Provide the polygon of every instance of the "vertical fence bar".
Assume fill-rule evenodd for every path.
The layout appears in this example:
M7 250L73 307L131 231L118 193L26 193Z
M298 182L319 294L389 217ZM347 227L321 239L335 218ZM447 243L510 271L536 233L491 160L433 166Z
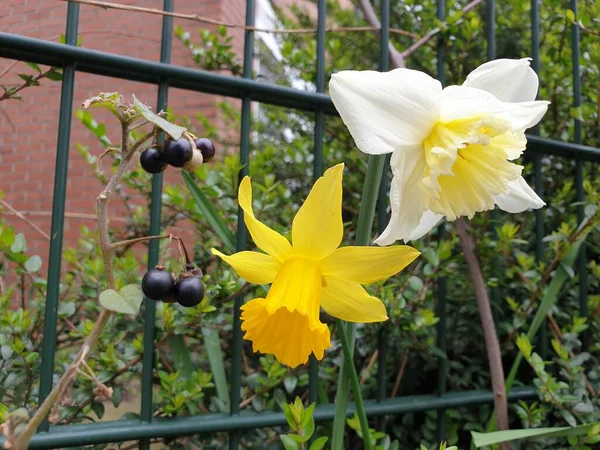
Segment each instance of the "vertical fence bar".
M234 301L233 320L231 384L231 398L230 415L236 415L240 413L241 387L241 356L242 350L241 307L243 303L243 295L239 295ZM240 158L241 168L239 176L240 182L249 172L249 159L251 112L251 99L248 95L242 98L240 134ZM244 39L243 78L252 79L254 43L254 32L250 29L246 29ZM245 226L243 210L239 206L238 211L238 223L236 245L238 251L243 251L246 247L247 230ZM245 23L247 27L254 27L255 21L255 0L246 0L246 16ZM240 431L230 432L229 450L235 450L239 449Z
M573 23L571 37L572 43L573 85L573 106L578 112L581 107L581 84L580 61L580 31L578 26ZM579 292L580 313L582 317L588 318L588 297L587 264L586 247L582 244L578 258ZM585 215L583 202L585 197L584 184L584 163L582 159L576 158L575 178L577 206L577 217L578 223L582 223L585 219ZM574 122L574 140L576 144L581 144L583 139L581 114L579 112L577 117ZM578 20L578 0L570 0L570 6L575 16L575 20ZM589 347L589 334L586 330L582 335L583 346L586 351Z
M54 364L56 345L57 312L60 289L63 236L70 139L75 70L75 64L65 64L63 71L57 142L57 151L54 181L53 206L52 210L50 252L49 252L47 292L45 310L44 333L42 348L41 378L39 392L39 403L41 404L53 388ZM79 15L79 4L69 1L67 9L67 15L65 41L66 45L77 45L77 39ZM40 427L40 431L49 431L49 423L46 419Z
M386 365L388 350L388 324L384 322L381 326L378 336L378 357L377 388L376 397L377 401L383 401L386 397L387 380ZM380 72L389 70L389 49L390 5L389 0L381 0L380 8L381 24L379 67ZM387 204L389 185L389 180L387 175L389 171L390 155L386 155L383 173L381 180L378 198L378 232L382 233L388 221ZM376 421L377 431L384 431L385 427L385 416L379 416Z
M156 301L145 299L144 322L143 363L140 419L145 422L151 422L153 413L153 384L154 350L156 315ZM152 184L150 214L150 224L149 235L159 235L161 230L161 214L163 173L152 176ZM169 16L163 16L160 61L164 63L170 63L171 57L171 48L173 29L173 18ZM162 80L158 87L157 107L156 112L166 108L168 99L168 81ZM149 244L148 263L148 269L153 268L158 262L160 245L158 240L151 240ZM164 0L163 10L167 12L173 12L174 6L174 0ZM142 439L139 444L139 450L150 450L150 439Z
M531 47L532 67L539 77L540 61L540 42L539 35L540 31L539 12L539 0L531 0ZM535 249L536 261L539 263L543 261L544 253L543 241L544 233L544 215L543 208L539 208L535 210L535 225L536 245ZM536 153L533 158L534 176L534 188L536 193L541 197L543 193L542 166L542 154ZM539 343L540 355L545 358L548 352L548 342L546 322L544 318L544 321L540 327L538 338ZM535 135L539 135L539 125L537 125L530 131Z
M316 73L316 91L322 94L325 90L325 55L326 33L326 0L318 0L317 38ZM323 146L324 124L324 114L322 110L318 110L315 115L313 176L315 181L323 174ZM318 394L318 365L314 355L311 354L309 362L309 403L317 402Z
M437 393L440 397L445 394L447 389L447 358L446 354L447 350L446 337L447 313L446 297L447 281L446 277L439 277L437 285L437 315L439 319L437 327L436 345L444 355L437 358ZM443 33L440 33L437 42L437 76L443 87L445 84L445 45ZM436 438L438 442L445 440L447 431L446 416L446 411L442 409L437 410L436 433ZM442 22L446 19L446 0L437 0L436 4L437 8L437 19ZM440 243L445 239L445 221L441 222L437 236Z

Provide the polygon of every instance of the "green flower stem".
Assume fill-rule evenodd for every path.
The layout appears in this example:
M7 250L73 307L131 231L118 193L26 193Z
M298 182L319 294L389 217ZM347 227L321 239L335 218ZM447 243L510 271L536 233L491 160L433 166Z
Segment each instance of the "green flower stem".
M344 351L344 359L338 380L338 385L335 402L336 406L332 433L331 450L344 450L344 434L348 399L349 383L351 372L355 371L352 357L355 340L355 324L339 321L338 328L344 328L344 332L348 339L348 352ZM368 245L371 240L372 227L385 159L385 155L370 155L368 161L367 171L363 187L361 205L358 220L356 239L356 245Z
M370 433L359 382L355 366L353 364L349 371L350 373L350 380L354 394L357 415L360 423L364 446L364 450L372 450L372 446ZM344 361L352 361L352 355L353 351L350 349L350 345L343 322L339 319L337 319L336 323L342 346L344 357ZM338 412L336 408L336 414Z

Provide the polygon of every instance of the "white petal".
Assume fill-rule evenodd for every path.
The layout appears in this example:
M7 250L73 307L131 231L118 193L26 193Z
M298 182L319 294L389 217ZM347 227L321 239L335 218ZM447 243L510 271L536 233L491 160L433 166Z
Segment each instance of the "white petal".
M443 217L442 215L434 213L430 210L426 210L423 214L420 220L418 227L413 231L408 240L415 240L419 239L427 234L430 230L434 228Z
M508 102L525 102L534 101L536 97L539 85L539 80L537 75L534 70L530 67L530 58L516 59L500 59L488 62L480 66L468 75L463 85L483 90L492 94L501 101Z
M441 120L447 122L459 119L481 117L487 115L494 115L502 119L507 120L513 130L517 131L529 128L537 124L541 119L547 110L549 102L545 101L534 101L519 103L502 102L488 92L478 89L465 86L449 86L442 91Z
M526 182L521 176L520 178L509 183L509 188L510 190L508 194L502 194L495 197L494 201L501 209L510 213L520 213L530 208L537 209L544 207L545 203Z
M419 184L424 175L425 161L422 146L414 146L397 150L392 154L391 165L394 176L390 188L391 218L386 228L374 243L383 246L388 245L399 239L409 240L414 231L418 229L421 218L426 208Z
M419 144L429 133L438 118L438 109L441 86L438 81L421 72L407 69L397 69L389 72L361 71L343 71L332 75L329 87L332 100L360 150L369 154L383 154L393 152L398 146Z

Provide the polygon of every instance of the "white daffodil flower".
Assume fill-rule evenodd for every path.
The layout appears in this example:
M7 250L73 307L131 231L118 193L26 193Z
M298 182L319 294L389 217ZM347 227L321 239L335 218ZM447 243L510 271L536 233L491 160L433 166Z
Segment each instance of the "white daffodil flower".
M428 232L444 217L451 221L462 216L473 217L475 213L493 209L495 205L513 214L531 208L539 208L546 205L521 177L522 167L513 162L526 148L525 130L540 122L550 102L535 100L538 88L538 77L530 67L529 58L517 60L501 59L486 63L470 73L463 85L443 88L439 82L422 72L406 69L398 69L383 73L372 71L343 71L332 75L329 86L331 98L360 150L369 154L392 153L391 162L393 177L390 190L391 218L387 227L375 242L380 245L388 245L399 239L406 241L420 238Z

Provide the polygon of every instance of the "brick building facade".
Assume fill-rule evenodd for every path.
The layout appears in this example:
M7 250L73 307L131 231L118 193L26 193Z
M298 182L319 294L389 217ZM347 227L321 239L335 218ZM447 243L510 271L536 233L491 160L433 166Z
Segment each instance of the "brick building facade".
M4 201L48 234L50 230L60 94L60 83L44 80L41 87L32 87L23 91L23 100L0 101L0 189L4 194ZM81 4L80 9L79 33L83 47L138 58L159 60L162 17L158 15L101 8ZM93 154L99 155L103 150L96 139L74 116L72 124L65 222L65 247L76 243L81 225L94 229L95 199L102 187L92 175L90 166L75 149L75 143L88 145ZM3 0L0 12L0 31L56 41L65 30L67 3L59 0ZM85 99L103 92L119 91L129 100L132 94L151 105L156 105L157 86L115 79L77 72L75 77L74 112ZM200 2L175 0L175 12L197 15L229 23L244 24L245 0L204 0ZM214 96L169 89L169 105L176 113L192 117L199 110L217 124L218 114L215 103L221 99ZM31 254L39 254L43 261L47 260L49 245L48 239L4 207L3 219L25 234ZM5 85L20 84L17 73L32 73L32 69L21 63L14 64L12 60L0 59L1 83ZM194 66L189 50L176 38L172 39L172 64L190 67ZM118 125L113 117L101 110L93 110L97 120L106 124L112 142L119 142ZM194 21L175 19L174 23L191 32L192 40L198 36L197 29L210 27ZM163 0L119 0L123 4L162 9ZM243 43L243 30L231 30L236 51L241 55ZM166 182L181 180L176 170L166 175ZM113 207L111 216L119 216L125 212ZM107 159L100 164L107 170L111 162Z

